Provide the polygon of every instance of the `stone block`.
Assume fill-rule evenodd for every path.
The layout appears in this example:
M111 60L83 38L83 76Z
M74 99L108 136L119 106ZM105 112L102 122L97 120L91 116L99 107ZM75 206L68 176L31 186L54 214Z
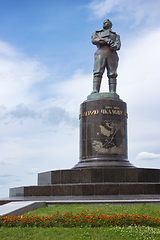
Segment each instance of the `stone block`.
M128 182L137 182L138 180L137 168L126 168L126 177L125 181Z
M160 184L155 184L156 194L160 194Z
M51 188L51 195L54 196L68 196L72 195L72 192L71 185L52 185Z
M33 196L35 196L34 191L38 192L37 193L37 197L39 193L39 196L51 196L51 186L41 186L40 189L36 188L33 188L32 191Z
M43 194L43 186L32 186L32 196L42 196Z
M24 189L24 196L33 196L32 193L32 186L25 186Z
M159 170L157 169L145 169L145 172L146 182L159 182Z
M81 182L84 183L91 183L91 169L81 169Z
M155 183L152 184L152 183L148 184L143 184L143 193L146 194L156 194L156 190Z
M60 184L61 182L61 170L57 170L55 171L51 171L51 184Z
M75 196L81 196L82 194L82 185L80 184L75 184L77 185L72 185L72 195Z
M108 168L104 169L104 182L125 182L125 168L121 167L123 168Z
M95 187L95 195L119 195L119 184L96 184Z
M138 178L138 182L145 182L146 181L145 170L144 168L137 168Z
M32 196L51 196L51 186L33 186L32 189Z
M91 169L91 182L94 183L104 182L104 173L103 169Z
M85 184L87 185L82 185L82 195L87 195L85 196L90 195L94 195L94 184Z
M72 183L72 170L61 170L61 184L65 184Z
M129 183L125 183L127 184L120 184L120 195L134 195L143 194L143 184L138 183L140 184L138 184L134 183L136 184Z
M160 178L160 173L159 169L153 169L141 168L137 168L138 176L138 182L159 182Z
M81 170L77 169L78 170L72 170L72 183L81 183Z
M31 186L29 187L24 187L24 196L51 196L51 186Z

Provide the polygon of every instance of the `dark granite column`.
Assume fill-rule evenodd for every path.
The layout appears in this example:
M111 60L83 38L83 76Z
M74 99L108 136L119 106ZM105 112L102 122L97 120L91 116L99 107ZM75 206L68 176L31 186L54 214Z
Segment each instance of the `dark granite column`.
M127 151L127 108L126 103L119 99L119 97L116 93L114 97L103 97L107 95L99 94L97 98L87 100L81 104L80 109L80 117L79 115L80 123L80 160L78 164L73 168L108 167L134 167L128 160Z

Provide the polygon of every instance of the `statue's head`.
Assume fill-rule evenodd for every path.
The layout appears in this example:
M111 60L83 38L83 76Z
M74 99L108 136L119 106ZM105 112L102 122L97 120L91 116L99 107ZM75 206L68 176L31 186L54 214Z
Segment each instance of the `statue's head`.
M108 19L106 20L104 20L103 25L103 29L107 29L112 28L112 22Z

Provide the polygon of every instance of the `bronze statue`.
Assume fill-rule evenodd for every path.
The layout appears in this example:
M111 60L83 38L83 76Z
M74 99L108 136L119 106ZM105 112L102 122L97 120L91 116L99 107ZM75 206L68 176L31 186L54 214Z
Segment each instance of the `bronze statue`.
M109 91L115 93L116 91L116 86L117 82L116 81L117 73L118 61L119 59L116 51L120 49L121 45L120 38L121 37L111 30L112 26L112 22L108 19L103 22L103 29L96 31L92 34L91 40L94 45L97 45L97 51L95 52L94 59L93 80L93 89L92 94L94 93L98 93L100 89L101 81L101 80L106 67L107 71L107 75L109 79Z

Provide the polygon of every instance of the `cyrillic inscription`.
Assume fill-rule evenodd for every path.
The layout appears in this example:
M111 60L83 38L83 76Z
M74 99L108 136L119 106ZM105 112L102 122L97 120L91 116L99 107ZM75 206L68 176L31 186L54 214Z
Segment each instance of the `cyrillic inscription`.
M101 113L101 114L105 115L104 114L108 115L106 114L111 115L115 115L124 116L128 118L128 114L125 112L119 109L121 108L114 106L115 107L110 106L106 106L105 108L100 110L100 111L97 109L91 111L87 111L83 113L82 112L79 116L79 120L80 119L87 116L97 115Z

